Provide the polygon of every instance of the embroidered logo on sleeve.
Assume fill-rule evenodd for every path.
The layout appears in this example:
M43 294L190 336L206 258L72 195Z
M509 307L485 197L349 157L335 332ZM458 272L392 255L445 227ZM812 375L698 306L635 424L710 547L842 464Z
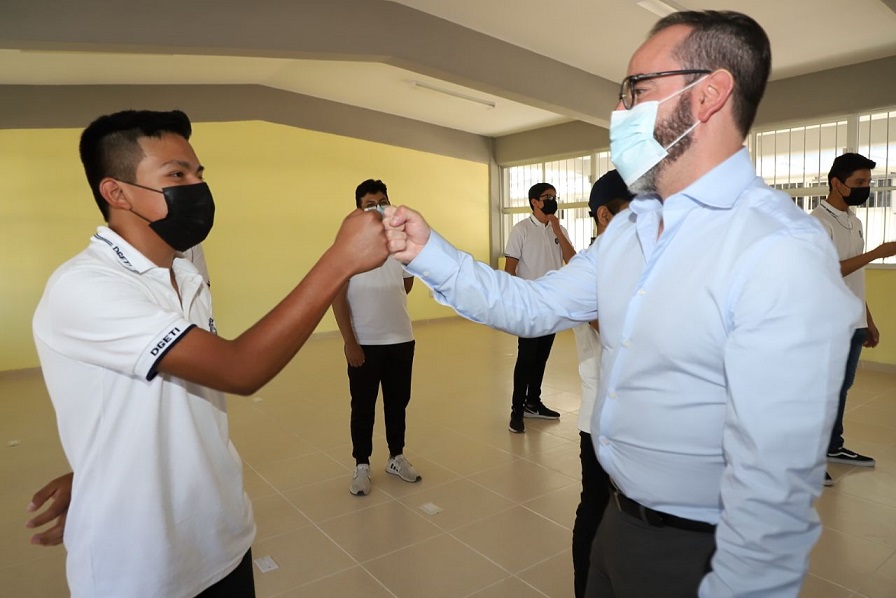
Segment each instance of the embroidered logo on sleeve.
M180 327L174 326L151 350L151 354L155 357L160 355L164 350L168 346L180 335L182 331Z

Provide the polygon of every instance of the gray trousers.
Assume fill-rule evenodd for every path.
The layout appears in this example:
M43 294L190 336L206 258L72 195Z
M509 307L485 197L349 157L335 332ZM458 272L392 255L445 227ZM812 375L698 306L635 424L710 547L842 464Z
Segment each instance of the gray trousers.
M611 498L597 531L591 553L591 561L585 598L695 598L701 579L710 571L710 560L715 550L714 533L687 531L669 527L654 527L618 510Z

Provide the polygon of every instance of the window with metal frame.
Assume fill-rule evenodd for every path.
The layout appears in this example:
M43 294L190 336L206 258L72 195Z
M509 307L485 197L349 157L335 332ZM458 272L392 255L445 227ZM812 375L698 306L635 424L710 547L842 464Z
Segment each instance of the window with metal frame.
M872 172L872 193L867 203L854 209L862 221L867 252L885 241L896 239L896 219L894 213L896 202L896 111L884 110L863 114L857 114L823 122L807 123L791 127L757 131L751 135L751 146L757 173L771 186L785 191L793 197L796 205L810 213L829 192L827 174L834 159L846 151L856 151L878 163ZM896 263L895 258L887 258L874 263Z
M586 248L593 238L594 230L593 219L589 216L587 203L593 181L612 168L608 150L591 154L504 168L502 195L502 250L506 245L510 231L515 224L529 217L532 213L528 199L528 189L538 182L547 182L555 187L559 199L557 217L568 232L573 246L578 250Z

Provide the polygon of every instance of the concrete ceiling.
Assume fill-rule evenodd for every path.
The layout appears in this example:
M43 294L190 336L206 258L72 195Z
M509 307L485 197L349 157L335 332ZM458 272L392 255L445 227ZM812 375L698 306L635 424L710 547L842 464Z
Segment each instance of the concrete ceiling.
M615 83L625 76L627 61L658 17L631 0L515 0L511 3L476 0L331 0L327 3L286 0L246 3L235 0L195 0L188 4L165 0L129 7L111 0L83 0L71 4L46 0L6 0L0 11L0 85L260 85L491 137L577 120L605 126L615 95ZM767 29L773 46L773 79L781 79L896 55L896 17L890 0L727 0L678 0L676 5L688 9L730 9L749 13Z

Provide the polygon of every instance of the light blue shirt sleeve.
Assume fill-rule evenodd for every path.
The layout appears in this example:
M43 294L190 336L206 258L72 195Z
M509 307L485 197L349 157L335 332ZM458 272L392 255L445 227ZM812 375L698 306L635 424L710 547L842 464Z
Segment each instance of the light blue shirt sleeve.
M434 297L439 303L452 307L460 316L521 337L538 337L573 327L576 323L591 321L597 318L595 247L576 255L567 266L531 281L512 276L473 259L471 255L456 249L432 230L430 238L418 256L405 267L433 290Z
M702 597L797 597L808 566L808 556L822 529L812 505L819 495L824 469L824 457L837 404L836 393L843 379L848 342L847 317L831 317L832 306L852 307L843 295L834 258L810 237L781 236L763 240L767 248L752 248L753 263L740 288L733 289L728 313L732 327L723 349L729 397L724 422L722 447L725 464L721 480L721 514L716 533L717 550L712 560L712 571L704 578L698 595ZM823 290L827 284L827 292L806 293L806 289Z

